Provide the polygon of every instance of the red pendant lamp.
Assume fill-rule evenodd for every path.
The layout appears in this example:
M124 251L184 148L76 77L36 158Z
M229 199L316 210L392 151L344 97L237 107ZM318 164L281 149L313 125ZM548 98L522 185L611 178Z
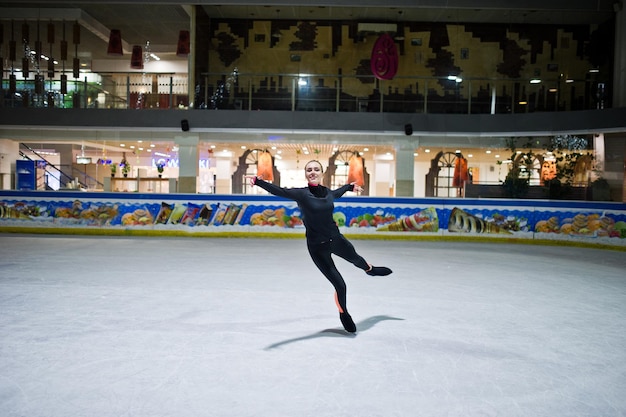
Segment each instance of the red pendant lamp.
M78 57L74 57L73 60L73 77L75 78L79 78L80 76L80 60Z
M64 61L68 59L68 42L64 39L62 39L60 45L60 57L62 61Z
M121 31L117 29L112 29L110 32L109 41L107 51L108 55L118 56L122 56L123 54L122 40L121 35Z
M50 44L54 44L55 42L55 27L54 23L48 23L47 28L47 42Z
M50 53L48 63L48 78L54 78L55 71L54 64L54 60L52 56L52 46L55 41L55 27L54 23L49 23L47 29L47 39L50 49Z
M62 74L60 80L60 93L63 94L67 94L67 76L68 75Z
M9 60L11 61L15 61L16 59L16 41L13 39L12 38L9 42Z
M29 26L25 21L22 25L22 42L27 45L29 45L28 44L30 40L30 35ZM29 74L29 63L30 57L23 57L22 60L22 74L24 79L28 78Z
M63 21L63 27L62 25L63 33L63 37L60 43L60 58L62 61L62 70L60 78L60 94L67 94L67 76L65 73L65 62L68 58L68 43L66 39L66 30L65 21Z
M44 92L44 76L40 74L36 74L35 77L35 93L38 94L43 94Z
M22 42L28 44L30 41L30 33L29 26L25 21L22 25Z
M15 94L16 92L16 78L15 74L10 74L9 79L9 90L11 94Z
M80 74L79 70L80 66L80 60L78 57L78 46L80 43L80 26L78 22L75 22L73 26L73 41L75 48L75 55L73 59L73 78L79 78ZM74 97L79 103L78 95L75 93Z
M16 42L14 38L13 30L14 28L14 24L12 20L11 25L11 39L9 42L9 59L11 62L11 73L9 76L9 90L11 95L16 94L16 77L13 71L14 69L14 65L13 63L16 59Z
M134 45L132 49L131 61L130 66L133 69L142 69L144 68L143 61L143 54L142 47L139 45Z
M25 80L29 75L29 58L24 57L23 59L22 57L22 74Z
M176 55L182 57L187 56L190 52L190 32L187 30L181 30L179 33Z

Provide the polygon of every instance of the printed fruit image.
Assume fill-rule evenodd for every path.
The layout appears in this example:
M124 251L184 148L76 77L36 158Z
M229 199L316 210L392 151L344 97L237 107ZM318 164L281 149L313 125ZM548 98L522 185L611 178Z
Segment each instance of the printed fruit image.
M566 235L597 237L626 237L626 222L616 222L613 218L595 213L587 215L583 213L579 213L572 217L566 218L559 222L558 218L554 216L547 220L541 220L536 223L535 228L535 232L552 233L558 233ZM622 224L625 229L619 229Z
M346 217L344 213L340 212L337 212L333 213L333 219L337 225L337 226L341 227L346 225Z
M302 224L302 221L300 217L294 215L290 216L285 213L285 208L279 208L277 209L266 209L262 212L252 214L250 221L250 225L257 226L273 226L293 228L294 227Z
M351 227L377 227L381 225L395 221L396 219L395 215L389 214L385 215L377 212L376 214L366 213L357 217L351 219L349 225Z
M153 217L147 209L137 209L132 212L124 214L121 219L121 225L147 225L153 223Z
M623 221L619 221L615 223L614 227L614 231L616 231L617 232L615 236L616 237L626 238L626 222Z
M294 215L290 216L289 215L285 215L284 214L283 219L285 226L289 228L293 228L297 226L301 226L303 223L302 224L302 219L299 217Z

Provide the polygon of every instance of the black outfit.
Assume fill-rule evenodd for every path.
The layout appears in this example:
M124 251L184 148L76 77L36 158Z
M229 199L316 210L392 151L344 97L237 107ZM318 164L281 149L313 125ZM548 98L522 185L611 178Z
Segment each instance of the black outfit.
M373 267L370 271L370 265L356 251L354 247L340 232L338 227L333 218L334 200L339 198L355 187L350 183L335 190L331 190L321 185L313 185L303 188L283 188L257 178L255 184L274 195L296 201L302 213L302 219L306 229L306 240L309 253L314 263L335 288L336 292L336 300L342 322L347 331L353 332L357 330L348 313L346 303L346 285L331 256L333 253L372 275L387 275L392 272L388 268L380 267Z

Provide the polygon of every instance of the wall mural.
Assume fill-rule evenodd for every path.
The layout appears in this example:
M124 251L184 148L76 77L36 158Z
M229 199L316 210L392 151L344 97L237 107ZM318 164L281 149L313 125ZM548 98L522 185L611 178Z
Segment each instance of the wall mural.
M236 38L229 34L224 32L221 32L217 34L216 38L218 42L217 51L221 62L227 67L237 60L242 54L238 47L236 43Z
M607 56L599 57L596 50L611 50L613 43L611 23L598 27L591 25L476 24L472 23L403 22L395 26L401 33L389 34L398 55L397 72L388 91L379 91L375 83L376 63L372 61L372 46L381 33L358 32L358 22L334 21L296 21L282 20L266 21L211 19L208 23L211 37L207 42L210 73L227 73L236 65L242 74L333 74L349 76L341 81L342 106L350 106L350 100L365 97L374 102L382 95L396 94L403 103L418 103L428 95L429 105L436 106L449 102L452 97L472 95L472 106L482 107L481 100L489 101L494 79L503 80L509 78L519 85L519 79L538 77L556 82L561 74L572 79L583 81L588 78L588 68L604 64L605 79L611 80L612 66ZM513 95L535 94L535 100L528 96L528 105L536 105L538 109L559 106L572 110L582 108L595 98L593 89L571 86L560 91L558 104L553 99L541 100L545 92L525 91L526 86L501 84L497 90L498 103L509 103L496 112L508 112ZM253 79L251 84L240 85L233 95L240 94L244 107L251 87L255 103L265 103L264 109L284 109L264 95L258 101L257 91L267 89L274 94L282 94L287 101L291 95L292 83L280 78L268 77L264 80ZM451 75L468 76L474 79L471 91L446 78ZM429 83L426 92L424 82L408 77L439 77L437 84ZM453 112L468 110L461 105L459 109L433 109L432 112ZM419 104L415 108L389 109L385 111L419 111ZM209 90L215 89L219 80L209 80ZM335 88L322 80L316 87ZM368 111L377 111L374 104ZM340 111L352 111L349 107Z
M344 233L368 235L402 234L531 239L571 241L594 245L626 246L626 205L617 203L603 204L578 204L554 206L538 201L531 206L520 205L514 201L501 201L492 206L481 200L450 200L446 203L425 199L406 200L354 197L345 197L337 202L333 218ZM269 196L249 196L244 199L231 199L227 197L187 196L168 197L152 195L144 200L139 195L125 200L115 195L80 199L65 197L8 196L0 197L0 231L26 228L39 232L67 230L70 234L86 228L92 233L108 230L198 233L304 233L301 213L296 203Z
M513 78L518 78L522 76L522 71L527 61L522 57L530 51L519 46L518 43L510 39L505 39L500 44L503 54L503 62L499 63L496 68L498 73Z
M317 45L316 41L317 31L316 25L314 23L306 22L300 22L297 27L297 29L294 33L294 36L299 40L290 43L289 48L292 51L312 51L316 49Z

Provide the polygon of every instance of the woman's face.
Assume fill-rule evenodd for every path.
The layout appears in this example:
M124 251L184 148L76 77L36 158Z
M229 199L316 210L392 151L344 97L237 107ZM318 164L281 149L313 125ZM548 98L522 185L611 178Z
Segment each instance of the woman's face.
M318 185L321 183L323 173L322 166L316 161L311 161L306 164L305 169L305 176L309 184Z

